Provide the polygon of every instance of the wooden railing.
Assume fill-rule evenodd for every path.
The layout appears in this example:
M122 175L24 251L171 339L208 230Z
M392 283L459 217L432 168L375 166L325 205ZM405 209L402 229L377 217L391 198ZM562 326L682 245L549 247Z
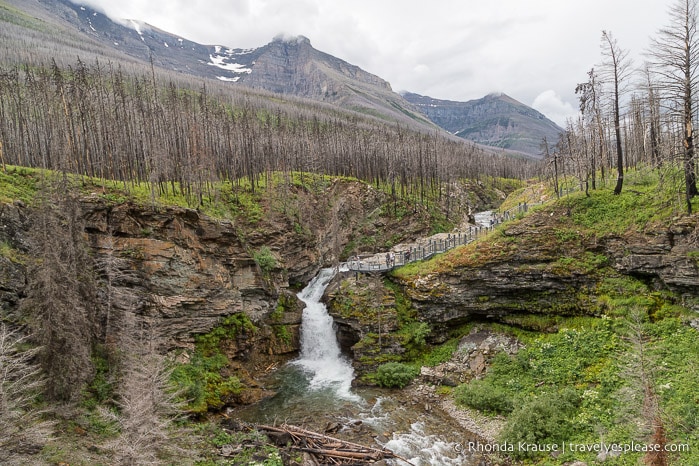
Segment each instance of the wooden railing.
M418 241L416 245L396 252L387 252L382 254L381 259L377 259L377 254L363 257L354 257L349 259L346 264L350 271L361 272L386 272L406 264L427 259L437 254L445 252L458 246L464 245L493 230L495 226L513 219L520 213L526 213L533 204L521 203L516 207L503 212L494 212L488 226L472 226L467 230L447 234L447 237L438 239L428 238Z

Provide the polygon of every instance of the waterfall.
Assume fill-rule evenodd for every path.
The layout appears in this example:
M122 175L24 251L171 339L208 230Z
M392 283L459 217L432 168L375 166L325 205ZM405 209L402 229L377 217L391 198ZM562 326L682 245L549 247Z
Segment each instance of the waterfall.
M484 227L488 227L492 226L490 221L493 217L493 212L489 210L487 211L479 212L475 213L474 217L476 225L482 226Z
M296 296L307 305L303 312L301 329L300 356L293 364L300 366L310 377L309 388L313 390L328 388L334 390L337 396L346 399L356 399L356 395L351 392L351 384L353 377L353 369L349 360L342 355L336 336L333 321L321 299L327 286L336 273L336 268L327 268L321 270L317 276Z
M276 396L268 398L256 404L238 410L237 415L243 420L256 423L276 423L281 416L290 424L307 423L310 418L321 430L328 420L336 421L346 425L356 425L357 420L368 431L385 437L380 444L407 458L416 466L474 465L479 463L466 455L458 453L456 447L462 439L463 433L459 425L437 411L425 412L422 404L407 403L405 397L394 397L392 392L365 387L351 388L354 372L350 361L342 355L336 337L333 321L321 299L329 283L336 274L336 269L324 269L297 295L305 304L302 320L300 356L279 372L284 377ZM387 461L389 465L402 466L403 461ZM337 436L346 435L341 432Z

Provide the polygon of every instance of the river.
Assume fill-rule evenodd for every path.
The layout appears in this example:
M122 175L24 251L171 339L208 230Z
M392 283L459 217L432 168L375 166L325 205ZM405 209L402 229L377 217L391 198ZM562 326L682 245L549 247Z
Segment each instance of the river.
M454 420L437 408L426 409L425 403L416 403L408 399L402 391L352 387L353 369L350 361L341 351L336 339L333 321L321 299L328 284L337 271L330 268L322 270L297 296L305 303L301 332L301 349L299 357L276 372L267 383L276 387L277 395L259 403L236 411L235 415L245 421L259 423L285 423L303 426L322 432L329 428L335 436L372 446L384 446L417 466L434 465L474 465L480 462L459 452L467 434ZM394 459L390 464L400 465L406 463Z

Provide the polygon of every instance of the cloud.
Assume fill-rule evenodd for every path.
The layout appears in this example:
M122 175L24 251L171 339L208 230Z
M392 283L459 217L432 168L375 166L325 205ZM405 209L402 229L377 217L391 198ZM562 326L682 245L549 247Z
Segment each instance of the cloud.
M546 90L538 95L534 100L531 107L542 113L561 127L565 128L567 120L575 118L578 113L577 109L572 106L569 102L565 101L553 90Z

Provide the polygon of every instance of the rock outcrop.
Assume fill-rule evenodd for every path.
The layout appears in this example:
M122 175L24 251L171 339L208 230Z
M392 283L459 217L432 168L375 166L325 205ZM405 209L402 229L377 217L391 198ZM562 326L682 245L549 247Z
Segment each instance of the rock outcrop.
M563 211L537 213L503 228L502 233L486 242L467 246L460 252L454 251L441 270L438 264L423 274L419 273L399 281L419 312L420 319L447 328L475 319L502 320L508 316L521 314L594 315L601 312L595 298L595 289L601 278L596 274L602 266L610 266L618 272L642 278L658 289L668 289L685 297L686 305L695 306L699 287L699 269L695 255L698 237L696 218L687 216L667 227L655 227L621 237L613 236L581 238L563 238L565 231L556 219L567 214Z
M170 339L178 343L192 341L192 335L209 331L222 316L244 312L254 322L259 322L273 309L283 283L273 278L266 282L257 269L257 265L240 239L231 222L213 220L191 209L175 208L160 209L139 207L129 204L110 206L100 202L86 202L85 207L86 227L90 244L99 261L111 263L112 285L118 290L114 293L120 297L114 305L156 321L159 329Z
M584 314L592 312L592 306L585 297L596 283L594 277L561 259L578 257L584 252L585 244L565 245L550 240L555 237L555 227L546 223L541 217L533 216L522 221L505 227L499 237L476 243L450 253L455 258L453 263L446 263L443 270L437 269L425 274L418 274L399 281L419 312L420 320L431 322L436 329L445 330L475 319L499 320L511 314Z
M0 254L0 315L7 315L16 309L23 295L26 284L26 276L24 264L24 259L19 251L28 249L28 245L24 233L23 227L26 223L26 210L24 205L20 200L12 204L0 205L0 247L9 251L11 247L15 252L11 254L7 253Z
M156 328L171 348L193 348L196 335L208 333L228 316L242 314L258 329L254 332L242 332L226 346L229 359L251 373L266 370L298 352L302 305L294 294L322 268L337 262L341 256L386 244L397 237L410 238L423 235L429 228L429 214L422 208L400 218L390 216L382 207L387 200L386 194L360 182L327 178L311 187L290 186L285 193L274 193L260 199L260 212L256 217L240 215L233 220L214 219L194 209L114 203L95 193L81 198L86 244L90 246L97 278L99 306L109 305L114 312L129 311ZM27 264L31 261L29 235L32 209L18 201L13 204L0 205L0 244L4 248L0 258L0 310L4 318L17 310L26 292ZM271 254L274 265L263 271L254 258L264 247Z
M699 285L699 225L695 217L683 217L667 226L658 226L642 234L635 234L610 238L604 242L605 248L613 259L615 269L622 273L632 275L652 282L657 289L668 289L681 295L688 306L699 311L699 297L697 293Z
M490 362L498 353L503 352L509 355L516 354L523 345L516 338L476 328L461 339L457 348L450 360L432 367L428 366L421 367L420 379L424 382L435 385L455 386L459 384L484 375Z
M556 317L578 315L597 316L608 311L602 289L625 275L640 279L652 289L670 291L688 307L699 311L699 229L695 216L678 218L669 225L648 225L644 230L632 229L626 234L583 235L570 220L570 212L564 207L552 207L531 214L521 220L507 224L488 238L453 250L405 273L400 270L388 279L394 282L394 287L380 286L367 277L345 279L327 288L328 308L338 324L345 347L353 353L357 373L372 371L380 363L402 359L409 350L410 330L420 322L429 324L428 343L444 343L452 330L466 323L477 321L492 321L542 330L554 330ZM467 373L450 367L430 369L423 377L440 380L445 373ZM485 359L481 358L481 364L475 359L467 372L473 376L484 367ZM397 311L399 294L410 303L402 303L402 315ZM406 307L411 321L406 324Z

